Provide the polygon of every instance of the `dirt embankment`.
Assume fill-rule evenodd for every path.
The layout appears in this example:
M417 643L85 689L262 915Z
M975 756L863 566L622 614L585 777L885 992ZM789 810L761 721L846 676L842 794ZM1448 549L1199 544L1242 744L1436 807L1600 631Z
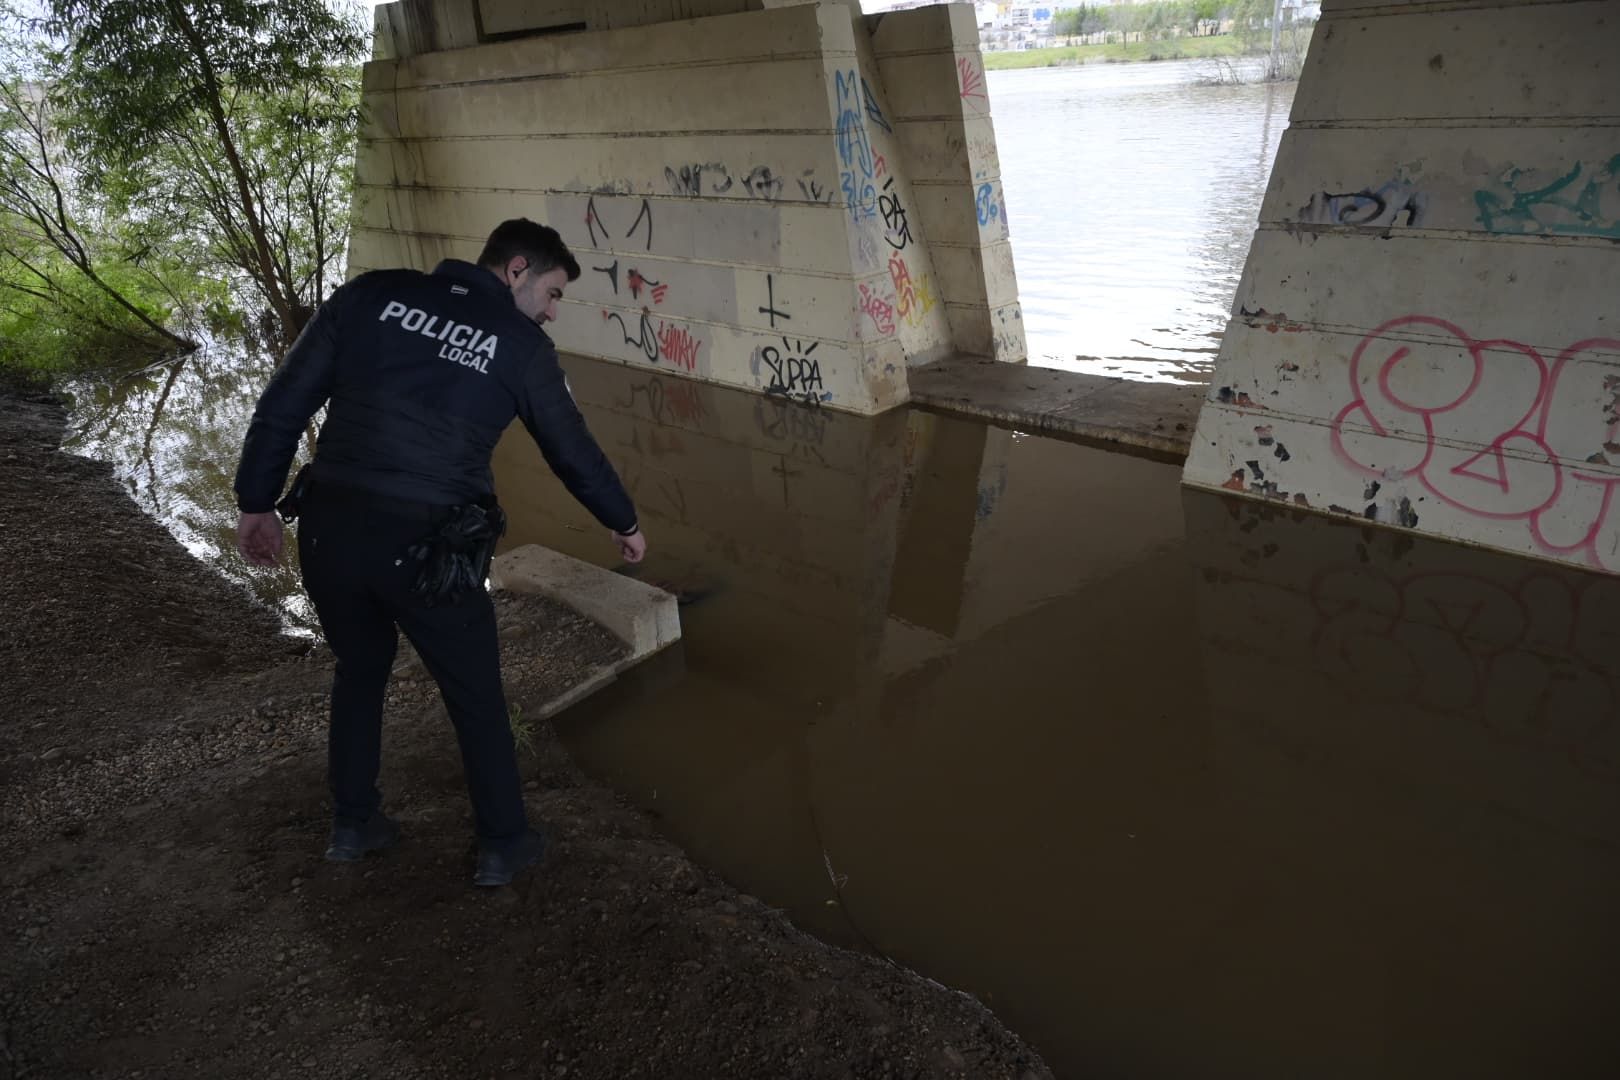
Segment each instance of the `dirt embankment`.
M549 863L515 887L481 893L470 886L469 818L453 736L431 685L407 667L391 692L385 735L384 796L406 831L399 849L355 867L324 864L324 712L329 660L280 634L273 619L191 557L122 493L105 466L59 452L63 413L50 401L0 396L0 667L5 683L0 748L0 1080L25 1077L953 1077L1045 1078L1040 1058L975 1001L872 958L830 948L797 931L778 913L695 866L636 810L580 775L545 725L524 760L532 814L554 838ZM568 612L504 599L503 641L513 701L541 703L616 646L604 633Z

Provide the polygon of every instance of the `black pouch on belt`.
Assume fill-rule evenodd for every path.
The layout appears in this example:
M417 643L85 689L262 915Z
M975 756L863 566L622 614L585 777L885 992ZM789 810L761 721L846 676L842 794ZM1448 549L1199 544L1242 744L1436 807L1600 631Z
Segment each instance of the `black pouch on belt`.
M301 512L303 503L308 495L311 484L310 470L312 466L307 462L296 473L285 495L275 505L275 509L285 522L289 523L295 520Z
M409 547L406 554L417 570L411 591L429 606L452 604L483 587L498 540L505 532L506 518L498 503L491 499L450 508L433 532Z

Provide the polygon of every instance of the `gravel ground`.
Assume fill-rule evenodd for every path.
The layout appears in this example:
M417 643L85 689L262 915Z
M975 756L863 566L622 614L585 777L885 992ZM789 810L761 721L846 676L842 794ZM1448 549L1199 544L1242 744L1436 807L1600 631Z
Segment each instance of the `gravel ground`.
M385 722L384 795L406 834L398 849L353 867L324 864L324 715L331 664L323 649L282 636L274 619L190 557L116 487L106 466L59 452L63 413L52 401L0 395L0 668L7 683L0 737L0 1080L27 1077L978 1077L1032 1080L1050 1075L1037 1054L976 1001L872 957L832 948L797 930L782 915L693 864L641 813L579 773L546 724L536 724L523 761L531 813L553 839L547 864L509 889L473 890L470 818L454 738L432 685L408 654L399 663ZM509 696L530 713L623 648L597 626L536 598L499 598Z

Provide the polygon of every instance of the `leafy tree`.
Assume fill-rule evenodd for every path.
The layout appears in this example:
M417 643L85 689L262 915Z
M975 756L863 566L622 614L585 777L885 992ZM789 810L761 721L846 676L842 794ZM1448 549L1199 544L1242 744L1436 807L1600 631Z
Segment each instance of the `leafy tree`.
M312 83L272 97L238 94L229 99L227 113L278 282L283 283L300 325L337 279L337 266L349 225L352 165L359 123L358 72L350 68L347 77ZM240 201L234 171L206 121L174 130L172 141L154 149L137 170L108 172L107 189L119 213L136 227L151 226L161 235L168 223L178 220L197 223L185 241L198 265L220 265L241 271L255 281L260 255L257 234Z
M63 106L71 137L93 179L119 183L126 193L145 189L165 192L176 207L207 206L210 224L223 227L221 249L231 251L269 306L285 340L295 337L319 300L324 268L312 272L298 251L328 250L333 234L323 226L318 239L290 227L287 210L301 195L298 182L284 188L282 169L272 155L288 144L273 129L277 120L309 121L308 131L323 130L317 118L331 104L344 101L344 66L358 62L367 43L357 8L339 14L321 0L50 0L46 30L61 44L60 76L53 91ZM312 108L298 116L304 94Z
M38 81L37 42L32 45L19 33L17 20L0 11L0 169L0 347L0 363L45 371L94 365L120 355L145 355L164 349L189 348L193 344L167 327L170 312L163 280L127 246L127 233L105 215L101 202L79 182L79 173L57 134L43 85Z

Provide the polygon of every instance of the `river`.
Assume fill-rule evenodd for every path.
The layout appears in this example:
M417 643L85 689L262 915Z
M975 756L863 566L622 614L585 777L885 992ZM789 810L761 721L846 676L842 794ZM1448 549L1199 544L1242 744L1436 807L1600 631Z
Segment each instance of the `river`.
M1206 60L999 71L987 74L1031 363L1157 381L1208 381L1297 84L1202 85L1216 70Z
M698 859L830 941L874 951L984 999L1067 1077L1591 1076L1589 1050L1609 1043L1620 977L1620 581L1181 489L1177 467L902 408L873 419L813 410L631 368L570 359L571 380L588 420L635 494L653 549L638 575L681 595L684 643L559 719L559 729L583 764L650 811ZM1239 272L1291 88L1194 86L1192 64L991 73L1030 340L1063 364L1085 355L1137 378L1203 379ZM229 473L269 360L206 353L175 369L81 391L74 448L108 460L134 496L199 556L308 627L292 568L254 572L232 554ZM515 544L538 542L611 567L612 550L518 433L503 441L495 462ZM1045 139L1059 117L1076 139Z

